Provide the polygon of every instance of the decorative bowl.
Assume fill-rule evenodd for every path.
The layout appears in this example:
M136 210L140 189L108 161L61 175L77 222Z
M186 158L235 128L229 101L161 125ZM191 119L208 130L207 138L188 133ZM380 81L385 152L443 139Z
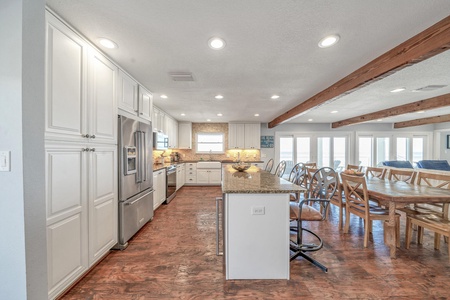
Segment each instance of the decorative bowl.
M250 165L248 164L234 164L233 163L232 168L240 172L242 172L250 168Z

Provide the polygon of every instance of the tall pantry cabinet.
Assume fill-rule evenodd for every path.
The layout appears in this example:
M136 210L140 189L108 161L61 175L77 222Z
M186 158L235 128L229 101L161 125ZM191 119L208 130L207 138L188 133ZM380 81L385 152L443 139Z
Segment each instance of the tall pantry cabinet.
M117 143L117 123L116 86L117 67L99 52L87 43L77 34L50 13L46 11L46 130L45 134L46 146L46 201L47 223L48 279L48 288L49 298L55 298L108 252L117 242Z

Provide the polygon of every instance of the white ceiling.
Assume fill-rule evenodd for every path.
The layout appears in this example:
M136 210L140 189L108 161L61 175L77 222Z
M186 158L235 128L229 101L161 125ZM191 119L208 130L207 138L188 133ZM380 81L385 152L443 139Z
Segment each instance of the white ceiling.
M331 85L355 70L404 41L450 15L450 1L446 0L325 0L321 1L299 0L132 0L47 0L47 5L102 50L124 69L153 92L155 104L179 120L202 122L254 121L268 122ZM448 51L422 63L412 66L299 117L289 122L305 122L312 117L313 122L328 123L450 92L450 86L431 92L411 92L411 90L432 84L450 85L450 55ZM450 113L450 109L440 109L420 114L412 114L389 118L382 122L395 122ZM328 34L338 34L342 37L335 47L322 49L317 46L319 40ZM195 82L173 82L169 72L192 72ZM209 49L207 42L213 35L225 39L226 47L221 51ZM115 41L120 47L111 51L98 45L98 37L106 37ZM388 92L397 87L406 87L406 91L395 94ZM221 101L213 98L218 94L225 96ZM281 96L276 100L269 99L274 93ZM169 99L160 99L161 94L167 94ZM329 113L338 110L336 114Z

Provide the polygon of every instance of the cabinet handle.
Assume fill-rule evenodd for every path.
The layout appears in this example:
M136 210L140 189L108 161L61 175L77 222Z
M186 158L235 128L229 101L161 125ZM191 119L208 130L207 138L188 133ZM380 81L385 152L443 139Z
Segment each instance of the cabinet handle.
M89 148L82 148L82 152L90 151L89 150Z
M87 138L91 137L90 136L89 134L82 134L82 137Z
M90 138L95 139L97 137L95 135L91 135Z
M91 152L95 152L96 149L95 148L91 148L90 150Z

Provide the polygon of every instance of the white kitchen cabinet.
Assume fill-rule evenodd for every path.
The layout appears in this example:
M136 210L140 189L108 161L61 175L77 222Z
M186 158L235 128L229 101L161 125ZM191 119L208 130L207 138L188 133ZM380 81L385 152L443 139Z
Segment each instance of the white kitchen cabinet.
M50 13L46 11L46 79L45 136L47 248L48 264L48 298L56 298L108 252L117 241L118 220L117 185L117 88L116 84L118 69L112 62L82 39L80 35L70 29Z
M152 93L147 90L142 86L139 86L139 92L138 111L138 116L149 121L155 121L153 120L152 119L152 114L153 104L152 106L153 101L153 97Z
M197 169L197 184L202 185L202 184L209 185L214 185L221 184L221 169Z
M46 139L59 140L70 140L84 143L87 140L104 143L116 143L117 115L115 83L117 74L117 67L98 52L91 47L77 34L64 25L52 15L47 12L46 73L46 112L45 135Z
M228 144L229 142L228 149L260 149L260 123L229 123Z
M152 115L152 121L153 131L162 132L166 134L167 134L165 118L165 114L162 110L155 106L153 106Z
M169 148L173 149L178 148L178 121L167 115L165 115L166 132L164 132L168 135L169 143Z
M165 169L161 169L153 172L153 176L154 200L154 205L153 209L156 210L166 199L166 171Z
M138 83L131 77L127 74L121 70L119 70L118 75L118 85L117 83L118 91L118 108L131 114L135 115L138 111Z
M178 164L177 167L177 173L176 182L177 182L176 186L176 190L178 190L184 185L185 177L185 169L184 164Z
M46 143L46 187L48 274L48 284L49 298L53 298L71 284L99 259L104 256L117 241L117 170L116 155L117 151L115 145L98 145L86 144L81 146L75 143L61 143Z
M47 13L46 18L47 22L46 27L47 36L46 47L46 103L45 134L46 138L59 139L64 139L83 140L85 135L88 134L86 126L87 121L86 108L86 91L87 49L88 45L75 33L65 26L51 14Z
M190 185L197 184L197 164L195 163L185 163L185 185Z
M229 127L228 144L229 142L228 148L231 149L244 149L245 147L245 125L243 124L239 124L231 123L230 122Z
M192 149L192 123L190 122L178 122L178 148L181 149Z
M245 138L244 136L245 142L245 149L260 149L260 141L261 129L260 123L248 123L250 124L245 124Z

